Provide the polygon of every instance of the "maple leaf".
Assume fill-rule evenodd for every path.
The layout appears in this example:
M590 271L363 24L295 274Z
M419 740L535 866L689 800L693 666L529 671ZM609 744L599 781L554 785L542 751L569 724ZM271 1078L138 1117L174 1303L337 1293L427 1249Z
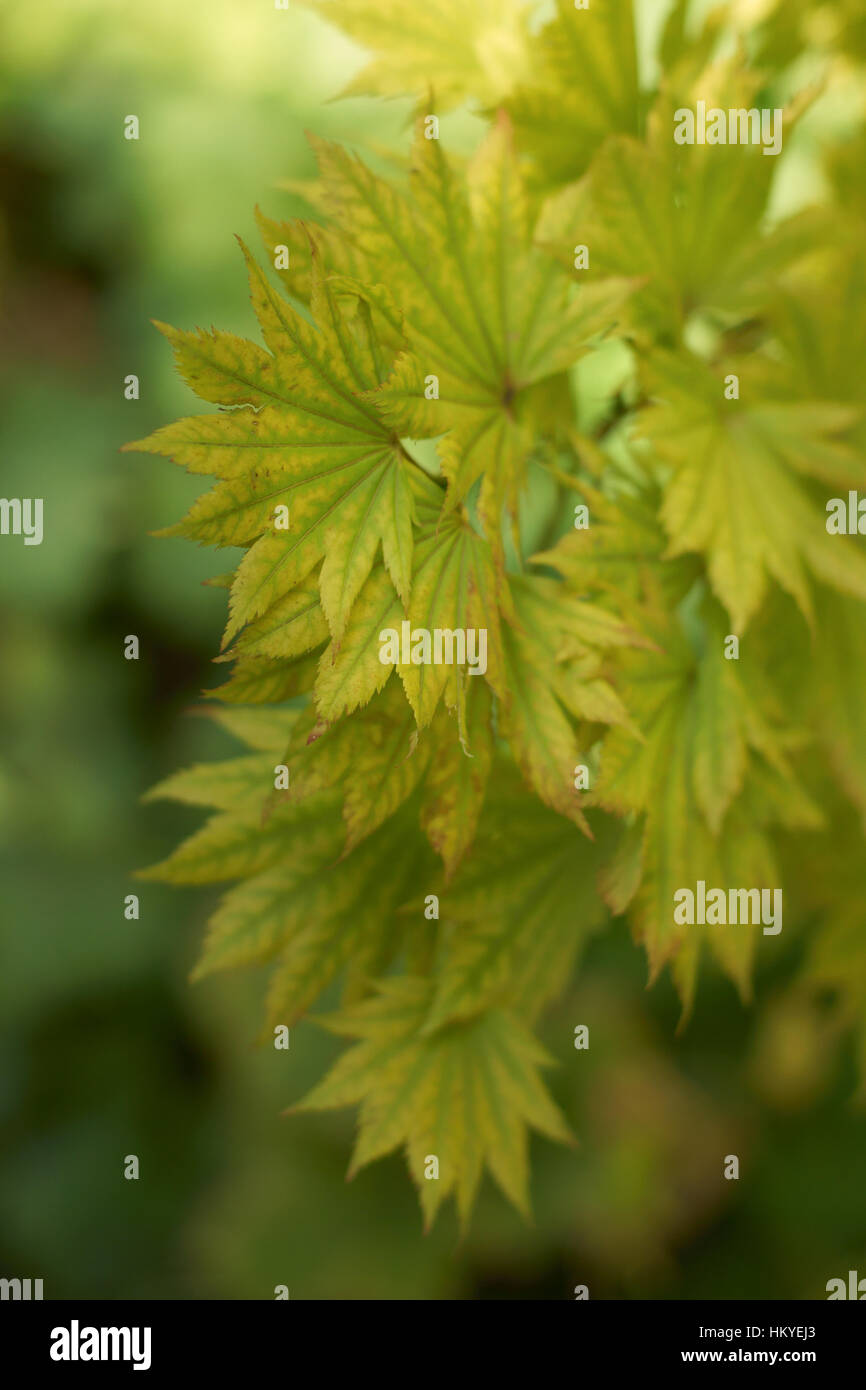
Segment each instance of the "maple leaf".
M257 225L267 253L267 259L291 300L299 302L309 308L312 298L316 266L325 265L332 279L341 276L360 287L366 267L366 260L334 227L300 218L290 221L271 218L258 207L255 211ZM385 319L372 303L370 307L371 317L380 340L395 353L403 347L402 332L396 307ZM315 205L318 199L316 186L303 188L304 197ZM287 252L288 265L283 264ZM327 215L322 207L322 217Z
M499 119L467 169L467 187L437 141L417 137L412 157L411 198L374 174L360 160L334 144L313 139L322 178L322 205L354 253L367 259L364 274L370 300L392 321L399 305L407 347L389 378L368 395L400 438L437 439L442 469L449 483L448 506L455 507L481 479L478 507L488 540L497 545L503 507L514 513L534 438L525 416L533 388L565 370L586 351L594 336L612 326L633 283L620 278L577 290L551 256L532 245L532 220L506 120Z
M312 688L316 675L316 659L288 658L283 660L238 658L229 680L215 688L204 692L210 697L232 705L271 705L304 695Z
M565 478L566 484L580 494L588 508L590 524L582 529L572 529L551 548L532 557L536 564L548 566L562 576L574 592L596 594L633 623L640 623L641 601L656 596L664 610L673 610L692 587L702 568L696 556L670 556L668 542L659 514L665 493L650 473L635 469L625 482L612 476L610 461L606 460L606 491L583 479Z
M268 995L268 1027L291 1022L309 1007L335 976L344 971L349 998L364 992L369 979L385 970L404 945L408 919L401 909L417 895L418 884L433 881L436 863L417 826L418 810L393 817L349 856L344 855L346 832L339 793L326 789L298 804L273 795L275 769L300 717L297 712L246 711L219 711L220 722L253 746L266 745L259 756L230 760L176 774L154 789L149 795L217 808L217 813L162 863L139 874L144 879L179 884L214 884L242 880L227 892L212 919L195 978L239 965L271 964L275 967ZM393 864L386 884L379 883L382 861Z
M577 833L573 825L529 796L511 767L502 763L496 768L471 854L443 901L442 941L433 999L423 1028L429 1033L450 1022L471 1017L493 1006L511 1009L520 1017L533 1020L548 1001L563 991L583 947L607 916L596 886L597 870L611 849L612 825L595 820L595 842Z
M437 878L435 858L418 829L418 809L408 805L403 814L394 815L350 854L337 860L331 841L326 857L312 858L304 836L294 842L294 860L285 859L274 878L254 886L274 892L272 908L281 931L280 952L268 990L266 1029L293 1020L313 1003L336 975L345 972L345 997L350 1000L364 996L373 980L384 972L410 944L414 923L421 918L423 887ZM240 902L243 886L225 900L222 911L227 914L240 904L242 919L249 905ZM222 916L214 920L213 931L220 931L226 918ZM393 866L383 884L382 864ZM410 902L416 909L411 917L405 909ZM308 825L308 803L301 824Z
M313 327L270 287L247 252L252 299L269 351L226 334L188 334L165 328L182 375L198 394L216 404L255 408L183 420L127 447L167 454L194 472L209 473L222 481L196 502L186 519L168 531L213 544L250 546L232 585L227 642L247 623L268 612L320 563L319 586L322 608L333 635L343 634L353 605L381 547L387 570L400 597L408 598L412 559L413 496L407 475L416 468L376 408L363 394L379 383L385 370L368 315L349 320L328 280L318 275L313 283ZM287 508L287 526L280 526L279 507Z
M616 913L628 910L646 946L653 978L664 962L681 955L677 978L687 1009L692 1000L697 959L696 936L674 922L674 892L702 880L713 886L779 885L767 824L817 825L821 816L794 779L788 755L797 738L779 726L780 714L762 673L744 656L736 666L725 660L723 615L706 604L692 644L679 622L657 615L653 649L622 651L623 680L634 697L633 714L643 736L639 741L625 729L614 729L604 738L597 784L586 801L626 819L620 845L600 878L605 899ZM756 932L742 927L733 933L710 933L709 945L745 996L748 992Z
M342 635L331 639L319 658L313 694L320 717L328 723L370 701L392 676L392 664L381 661L382 645L378 635L387 628L398 631L406 616L405 608L383 563L375 563L357 596ZM408 477L416 521L417 542L413 549L413 570L425 561L442 519L442 492L417 469Z
M688 92L663 91L656 100L649 121L646 141L620 134L601 146L584 180L564 190L547 211L547 225L554 230L569 225L569 239L562 238L562 253L571 265L571 245L576 241L592 246L591 268L581 277L634 275L643 281L622 312L643 342L657 341L670 345L680 341L691 318L699 311L727 322L759 313L772 298L775 284L831 232L826 209L808 207L767 230L766 214L776 160L764 157L761 145L677 144L673 137L675 111L701 97L710 106L731 109L751 108L759 80L734 57L696 74ZM785 135L793 128L797 111L784 112Z
M529 1215L527 1133L529 1126L555 1141L573 1142L565 1122L540 1079L537 1071L551 1061L517 1016L496 1010L428 1036L420 1031L431 1002L432 982L410 976L378 983L378 994L338 1014L316 1020L334 1033L358 1040L293 1111L318 1111L359 1105L359 1132L349 1174L402 1146L418 1192L428 1228L445 1198L454 1194L462 1226L468 1221L485 1166L504 1194L525 1215ZM432 1156L438 1160L438 1181L425 1181L425 1169Z
M862 194L856 178L863 134L829 152L825 202L780 218L792 191L759 146L679 145L672 135L677 107L701 101L735 109L778 100L805 49L806 1L730 16L673 0L657 48L631 0L595 0L585 12L563 0L539 34L517 0L437 1L408 13L398 0L310 0L375 54L350 91L415 94L421 114L412 151L379 175L341 147L314 138L320 177L285 185L313 209L309 220L257 219L282 296L245 252L264 347L229 334L166 330L187 383L219 411L159 429L139 446L218 480L174 532L247 551L236 573L209 581L231 595L220 662L234 663L213 715L248 748L243 755L174 773L148 795L207 808L213 816L146 879L230 886L211 920L197 976L244 964L272 967L267 1028L293 1021L341 978L344 1004L324 1025L356 1041L299 1108L361 1107L353 1169L403 1146L428 1224L450 1195L465 1227L486 1166L519 1209L528 1211L528 1129L570 1137L538 1074L547 1058L526 1028L567 983L586 944L611 913L625 915L647 954L651 980L667 965L688 1017L707 954L748 1000L762 924L707 931L674 920L675 895L682 887L777 888L785 868L786 925L812 930L800 989L833 989L837 1022L860 1026L866 995L857 934L866 789L866 727L858 701L866 570L859 539L827 534L825 492L864 487ZM469 99L489 105L490 131L469 161L450 152L425 113ZM484 635L484 660L407 660L415 632ZM816 46L833 61L851 36L847 1ZM786 138L816 92L805 87L783 111Z
M409 479L415 508L416 528L409 604L402 603L384 566L375 563L357 597L344 632L321 651L313 695L320 716L327 724L369 702L384 687L396 669L419 730L431 723L443 697L449 708L457 711L461 737L465 738L465 707L468 688L482 676L468 676L469 651L463 660L440 664L418 663L404 660L403 625L430 633L474 630L485 634L485 678L495 691L503 689L499 606L508 607L508 594L495 567L492 548L470 523L465 512L442 515L440 490L416 472ZM300 596L248 628L229 656L297 657L301 633L304 649L321 635L321 624ZM383 633L397 633L399 653L393 660L383 645ZM281 618L298 608L304 623L283 629Z
M284 759L289 772L288 800L300 801L328 788L341 787L344 793L343 810L347 833L345 853L380 826L409 798L426 774L433 748L430 737L419 738L411 711L398 688L392 684L356 714L331 726L319 726L314 706L309 706L297 723Z
M405 614L385 567L375 567L360 591L341 639L332 641L322 654L316 671L314 698L320 715L326 722L331 722L367 703L385 684L391 676L392 668L380 660L381 646L378 634L388 629L399 629Z
M436 755L431 761L425 782L420 817L422 826L432 846L442 858L447 882L473 843L492 765L495 745L492 721L492 695L485 681L472 680L467 686L462 729L451 729L448 737L439 736Z
M566 183L580 176L605 137L615 132L639 133L643 107L639 89L634 19L631 0L594 0L590 7L578 10L570 0L557 0L555 17L542 29L537 41L532 76L506 101L521 147L536 157L537 179L546 184Z
M656 351L644 368L644 380L655 403L639 417L637 431L673 471L660 512L670 539L668 556L691 552L704 553L712 587L729 611L735 631L741 634L763 600L770 576L794 597L807 618L813 619L813 606L805 570L846 592L866 598L866 561L848 538L828 535L824 519L800 478L809 476L851 484L865 476L862 462L837 439L859 416L844 404L772 398L759 372L755 372L755 399L746 389L746 371L742 368L743 400L725 399L724 375L685 355Z
M470 681L465 700L463 725L441 706L427 729L419 731L413 713L398 684L392 682L360 711L331 725L321 723L312 705L297 718L283 759L290 775L286 799L295 803L337 786L343 788L343 813L346 826L345 854L392 815L420 787L424 787L418 816L432 847L440 854L449 879L473 840L493 759L492 698L486 683Z
M442 518L441 491L416 469L406 480L416 521L411 580L413 597L408 605L401 601L385 565L375 560L356 598L342 633L331 637L322 608L318 572L311 574L258 618L250 622L220 660L239 661L242 681L259 671L264 682L276 662L280 679L315 671L303 689L312 688L319 715L327 724L369 702L385 685L396 668L419 727L429 724L444 692L451 708L464 708L465 685L461 666L422 666L382 659L382 632L390 629L400 634L404 620L427 630L484 629L489 639L488 656L489 680L496 687L500 665L498 603L499 584L488 545L462 514ZM314 652L318 668L298 659ZM214 693L225 699L226 686Z
M500 606L509 602L496 571L491 547L468 523L466 517L453 514L444 519L435 534L419 541L407 616L410 625L433 633L436 629L484 632L486 645L484 680L500 694L503 688ZM395 665L420 729L429 723L444 692L450 707L457 710L462 732L465 724L464 709L466 684L480 678L480 648L477 674L469 675L465 665L403 662L402 657Z
M572 719L609 724L629 724L629 715L611 685L602 676L602 654L605 648L635 641L635 635L612 615L566 592L554 581L537 576L513 576L510 582L515 617L506 634L507 695L503 703L502 729L529 784L547 804L586 828L575 787L576 766L582 758Z
M302 0L306 5L330 20L362 45L375 50L377 54L344 88L342 96L416 94L434 86L438 111L459 103L471 96L484 104L493 102L529 68L530 48L525 5L518 0L475 0L469 8L457 0L433 0L426 4L407 7L403 0Z

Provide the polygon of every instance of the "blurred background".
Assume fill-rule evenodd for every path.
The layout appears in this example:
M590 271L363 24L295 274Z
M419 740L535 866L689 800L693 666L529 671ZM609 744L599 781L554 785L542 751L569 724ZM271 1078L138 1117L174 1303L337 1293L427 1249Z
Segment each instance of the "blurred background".
M212 899L132 881L132 871L161 857L200 820L195 812L139 802L146 788L178 767L234 751L215 724L189 711L222 674L210 664L223 628L225 594L202 581L230 568L235 558L148 534L178 518L203 485L161 459L117 452L121 444L196 408L150 319L255 334L235 232L257 246L253 207L290 217L304 206L280 181L312 176L305 127L378 153L401 147L409 102L330 101L362 63L360 51L313 15L264 0L56 0L48 6L5 0L0 58L0 474L2 495L45 498L45 543L35 548L5 538L0 553L3 618L0 634L0 873L0 1275L43 1278L46 1298L268 1298L284 1283L294 1298L363 1299L569 1298L578 1282L604 1298L824 1298L826 1280L866 1266L866 1125L851 1105L855 1062L816 1002L789 986L797 964L788 955L758 981L759 1009L745 1009L723 979L705 981L694 1021L677 1037L678 1007L667 981L646 992L644 958L618 923L594 943L578 982L543 1024L542 1038L561 1063L550 1084L582 1141L577 1156L533 1140L535 1224L527 1227L488 1184L464 1242L449 1211L426 1238L402 1158L379 1163L345 1185L353 1116L281 1116L321 1074L336 1045L310 1025L293 1030L291 1052L256 1048L262 981L249 973L188 984ZM610 1039L576 1067L570 1042L576 1018ZM480 123L463 111L446 118L451 139L471 146ZM725 1183L716 1155L738 1152L745 1176ZM124 919L124 895L141 894L141 920ZM141 660L123 660L124 636L139 635ZM140 1157L140 1181L123 1180L125 1155ZM124 399L124 377L140 377L140 400ZM140 140L123 139L124 118L139 117ZM809 166L795 150L792 166L808 184Z

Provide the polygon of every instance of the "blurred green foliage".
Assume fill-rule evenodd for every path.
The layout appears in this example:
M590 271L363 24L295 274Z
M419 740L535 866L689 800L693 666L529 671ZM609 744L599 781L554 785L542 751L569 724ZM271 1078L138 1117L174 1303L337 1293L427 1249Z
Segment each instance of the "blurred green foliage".
M343 1184L350 1116L281 1117L281 1109L313 1085L337 1047L311 1026L294 1030L289 1053L254 1048L262 991L254 975L187 984L209 902L130 880L133 869L162 855L198 821L194 812L140 806L142 791L174 768L234 750L212 722L184 714L216 680L208 660L219 644L224 595L201 582L217 572L213 555L147 533L175 519L201 488L170 465L117 449L189 407L151 318L250 332L254 326L233 232L255 241L254 204L288 217L303 203L277 184L313 173L303 128L356 143L370 156L398 146L411 102L327 101L362 66L361 52L312 14L238 0L153 0L146 6L102 0L56 0L37 14L25 0L6 0L0 59L0 466L3 495L44 496L48 539L41 548L0 547L2 934L0 985L0 1273L44 1278L46 1297L267 1298L284 1282L294 1298L568 1298L575 1283L589 1283L593 1297L822 1297L827 1279L866 1262L866 1126L849 1104L855 1065L816 1002L789 988L799 962L789 952L758 982L762 1010L745 1009L724 979L708 980L689 1030L677 1037L678 1004L667 985L644 991L644 964L621 923L591 947L578 981L546 1020L541 1038L562 1064L550 1084L582 1141L577 1154L534 1146L534 1225L527 1228L492 1189L484 1190L470 1236L460 1245L450 1216L424 1239L414 1195L396 1157ZM808 155L814 122L793 153L779 199L793 207L816 176ZM570 1044L575 1018L593 1029L593 1067L580 1066ZM715 1155L733 1151L748 1157L740 1183L724 1183ZM447 118L452 140L472 143L475 119L462 110ZM141 892L141 921L123 919L123 896ZM140 635L141 661L121 659L125 634ZM140 1156L141 1181L123 1181L125 1154ZM141 401L123 400L123 377L140 375ZM141 119L139 143L121 137L127 113Z

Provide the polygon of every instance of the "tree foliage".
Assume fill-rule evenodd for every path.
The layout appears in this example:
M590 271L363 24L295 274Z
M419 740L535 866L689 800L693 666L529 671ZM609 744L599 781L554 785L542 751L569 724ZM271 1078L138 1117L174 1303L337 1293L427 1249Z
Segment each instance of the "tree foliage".
M548 1058L529 1030L567 982L588 939L624 914L654 977L668 967L689 1012L703 959L751 997L757 952L788 948L755 927L700 930L675 923L672 895L683 885L784 887L786 940L805 933L804 987L836 989L841 1018L863 1027L862 928L856 913L836 907L831 837L853 902L864 886L866 565L859 536L828 533L825 501L864 488L862 200L851 177L864 136L826 150L822 195L782 216L774 200L779 162L752 146L676 145L673 112L685 104L781 108L791 136L846 54L864 56L853 7L838 2L816 41L804 5L770 4L746 32L715 11L701 23L677 0L646 64L627 0L595 0L583 11L563 0L541 31L512 0L406 8L367 0L329 0L314 6L374 52L350 92L416 98L417 121L406 172L386 177L349 150L317 138L309 217L285 222L259 215L269 276L243 247L262 344L219 332L164 329L183 379L215 412L188 417L133 445L216 480L172 533L246 553L226 583L229 611L220 660L233 663L217 716L249 749L241 757L173 775L150 794L210 808L213 817L147 877L174 883L232 883L212 920L197 973L269 963L268 1027L295 1021L339 980L343 1006L318 1020L353 1043L300 1108L361 1107L354 1168L403 1147L428 1221L449 1194L466 1222L485 1166L519 1209L528 1211L527 1131L568 1142L571 1130L540 1077ZM381 632L469 630L486 633L485 667L382 658ZM488 129L473 157L461 159L427 117L466 100L477 103ZM808 44L819 81L799 88L791 79ZM599 401L585 391L587 364L603 384Z

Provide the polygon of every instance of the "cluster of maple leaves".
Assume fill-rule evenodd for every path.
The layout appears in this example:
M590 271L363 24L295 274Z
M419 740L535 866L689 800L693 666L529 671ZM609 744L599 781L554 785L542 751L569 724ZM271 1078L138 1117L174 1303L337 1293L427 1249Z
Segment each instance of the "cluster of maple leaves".
M718 13L695 30L678 0L656 47L657 77L640 76L632 6L624 0L560 1L555 18L533 35L524 7L509 0L332 1L315 6L378 53L351 92L434 92L437 111L472 97L488 108L488 134L464 162L420 118L405 175L384 178L342 147L314 138L320 178L308 188L310 218L259 224L279 288L243 248L263 346L226 333L165 330L185 382L219 411L179 420L134 445L217 480L172 533L246 552L232 575L222 659L234 663L215 716L249 748L245 756L175 774L151 793L210 808L214 816L149 876L193 885L236 881L213 916L198 973L272 961L266 1031L297 1019L339 978L344 1007L319 1021L355 1042L303 1104L309 1109L358 1104L361 1118L353 1168L403 1145L428 1221L449 1194L467 1220L485 1165L518 1208L528 1209L528 1129L567 1141L570 1130L539 1076L548 1059L530 1030L545 1005L566 986L584 942L614 914L626 913L655 973L669 963L688 1012L705 948L748 996L760 929L691 934L673 923L673 891L683 884L786 886L804 923L824 914L810 951L811 979L837 988L846 1018L866 1008L866 972L849 968L860 922L835 885L866 814L866 713L854 692L866 666L866 560L856 539L827 535L822 510L828 491L866 486L861 380L864 356L862 131L827 161L827 195L788 216L770 216L775 163L753 147L680 147L672 140L673 110L696 94L726 108L754 104L806 46L807 5L770 5L762 25L730 51ZM416 627L486 629L489 659L483 680L453 666L382 664L378 633L407 619ZM591 425L576 385L575 365L615 348L623 367ZM841 2L832 41L866 59L855 10ZM796 94L786 106L786 140L819 91ZM740 637L740 661L724 659L726 635ZM589 508L588 527L570 524L577 500ZM589 248L589 268L574 270L575 243ZM288 767L289 790L274 791L275 766ZM427 1155L439 1157L439 1181L424 1180ZM430 894L441 902L436 921L422 911ZM739 400L725 398L730 374L740 379Z

